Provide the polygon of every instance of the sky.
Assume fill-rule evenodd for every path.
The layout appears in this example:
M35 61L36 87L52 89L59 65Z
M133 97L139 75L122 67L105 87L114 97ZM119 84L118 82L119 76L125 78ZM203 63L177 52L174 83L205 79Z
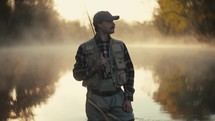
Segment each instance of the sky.
M82 25L87 25L89 22L87 14L87 10L91 19L92 19L94 14L99 11L104 10L104 11L108 11L113 15L119 15L121 19L127 22L140 22L149 21L153 19L153 15L154 9L158 7L157 0L54 0L55 5L55 9L60 13L61 19L70 20L78 20L80 21Z

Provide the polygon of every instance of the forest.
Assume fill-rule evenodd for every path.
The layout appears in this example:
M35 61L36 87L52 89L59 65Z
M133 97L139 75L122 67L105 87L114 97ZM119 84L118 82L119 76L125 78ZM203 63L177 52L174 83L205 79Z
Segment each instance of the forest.
M80 21L66 21L59 18L59 14L54 8L54 4L53 0L0 0L0 45L10 44L25 43L50 43L58 42L56 43L69 42L73 43L75 42L84 41L90 38L92 35L91 29L85 26L81 26ZM158 0L159 7L154 12L154 19L152 22L148 22L129 24L121 20L116 25L122 28L117 28L119 32L114 35L117 37L122 37L122 39L126 39L144 42L152 41L153 37L158 37L158 38L171 36L175 37L191 36L197 38L198 41L203 42L209 42L214 41L215 29L215 2L210 0ZM178 41L177 39L172 41Z

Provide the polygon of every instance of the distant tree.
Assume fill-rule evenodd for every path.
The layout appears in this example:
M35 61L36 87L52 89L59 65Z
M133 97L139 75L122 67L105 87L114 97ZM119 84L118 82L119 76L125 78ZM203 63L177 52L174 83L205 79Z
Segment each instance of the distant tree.
M169 34L182 33L186 32L189 28L189 24L187 14L185 9L184 8L183 4L180 3L176 0L158 0L160 7L158 10L158 15L155 16L155 20L154 22L155 24L162 33Z
M66 21L59 19L59 15L55 9L54 8L54 4L53 0L2 0L0 6L0 41L1 45L7 43L5 44L10 44L24 42L30 42L28 43L37 42L41 43L48 42L77 41L89 39L91 33L87 27L81 25L79 21ZM13 6L9 5L13 3Z
M15 32L18 36L25 37L29 37L32 39L38 40L43 39L46 37L55 37L56 34L55 33L57 29L58 21L58 15L56 11L54 11L53 6L53 1L51 0L15 0L15 7L16 9L14 13L14 17L12 25Z
M206 35L214 36L215 30L215 1L207 0L158 0L158 4L160 5L156 12L155 19L154 23L162 33L167 34L183 34L181 35L187 34L191 34Z
M1 0L0 3L0 42L5 39L6 33L10 19L12 11L11 10L10 6L8 4L8 0Z
M18 42L26 38L36 40L41 40L47 38L54 38L57 36L59 25L60 27L60 21L58 18L58 13L53 9L54 5L53 0L1 0L0 5L0 29L1 35L0 42L3 43L14 42Z

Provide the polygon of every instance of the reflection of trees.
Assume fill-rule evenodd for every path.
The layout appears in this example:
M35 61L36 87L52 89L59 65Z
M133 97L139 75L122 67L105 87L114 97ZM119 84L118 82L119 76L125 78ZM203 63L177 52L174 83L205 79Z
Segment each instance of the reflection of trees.
M191 54L187 52L182 55L173 55L164 57L155 65L154 70L155 75L159 78L158 82L160 85L157 92L153 95L155 100L163 105L163 110L167 111L171 113L172 117L176 119L181 118L189 120L197 119L200 120L208 119L210 115L215 113L215 96L213 93L215 90L215 61L214 55L209 53Z
M29 120L33 120L34 116L32 109L37 106L47 102L47 99L54 93L55 89L55 84L58 80L60 71L67 69L67 67L71 67L71 63L68 55L52 52L53 53L39 51L35 52L29 52L31 49L23 51L21 50L10 51L12 52L6 51L8 53L0 52L0 66L1 64L0 73L0 120L5 121L9 119L17 119L29 121Z

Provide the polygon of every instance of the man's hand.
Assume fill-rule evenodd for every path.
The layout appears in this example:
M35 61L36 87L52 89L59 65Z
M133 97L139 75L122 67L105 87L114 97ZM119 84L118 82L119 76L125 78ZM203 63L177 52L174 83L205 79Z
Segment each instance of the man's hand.
M101 52L100 57L96 64L93 68L94 73L95 72L100 70L107 62L105 58L103 56Z
M125 112L132 112L133 110L132 105L130 100L126 100L125 102L124 100L123 107Z

